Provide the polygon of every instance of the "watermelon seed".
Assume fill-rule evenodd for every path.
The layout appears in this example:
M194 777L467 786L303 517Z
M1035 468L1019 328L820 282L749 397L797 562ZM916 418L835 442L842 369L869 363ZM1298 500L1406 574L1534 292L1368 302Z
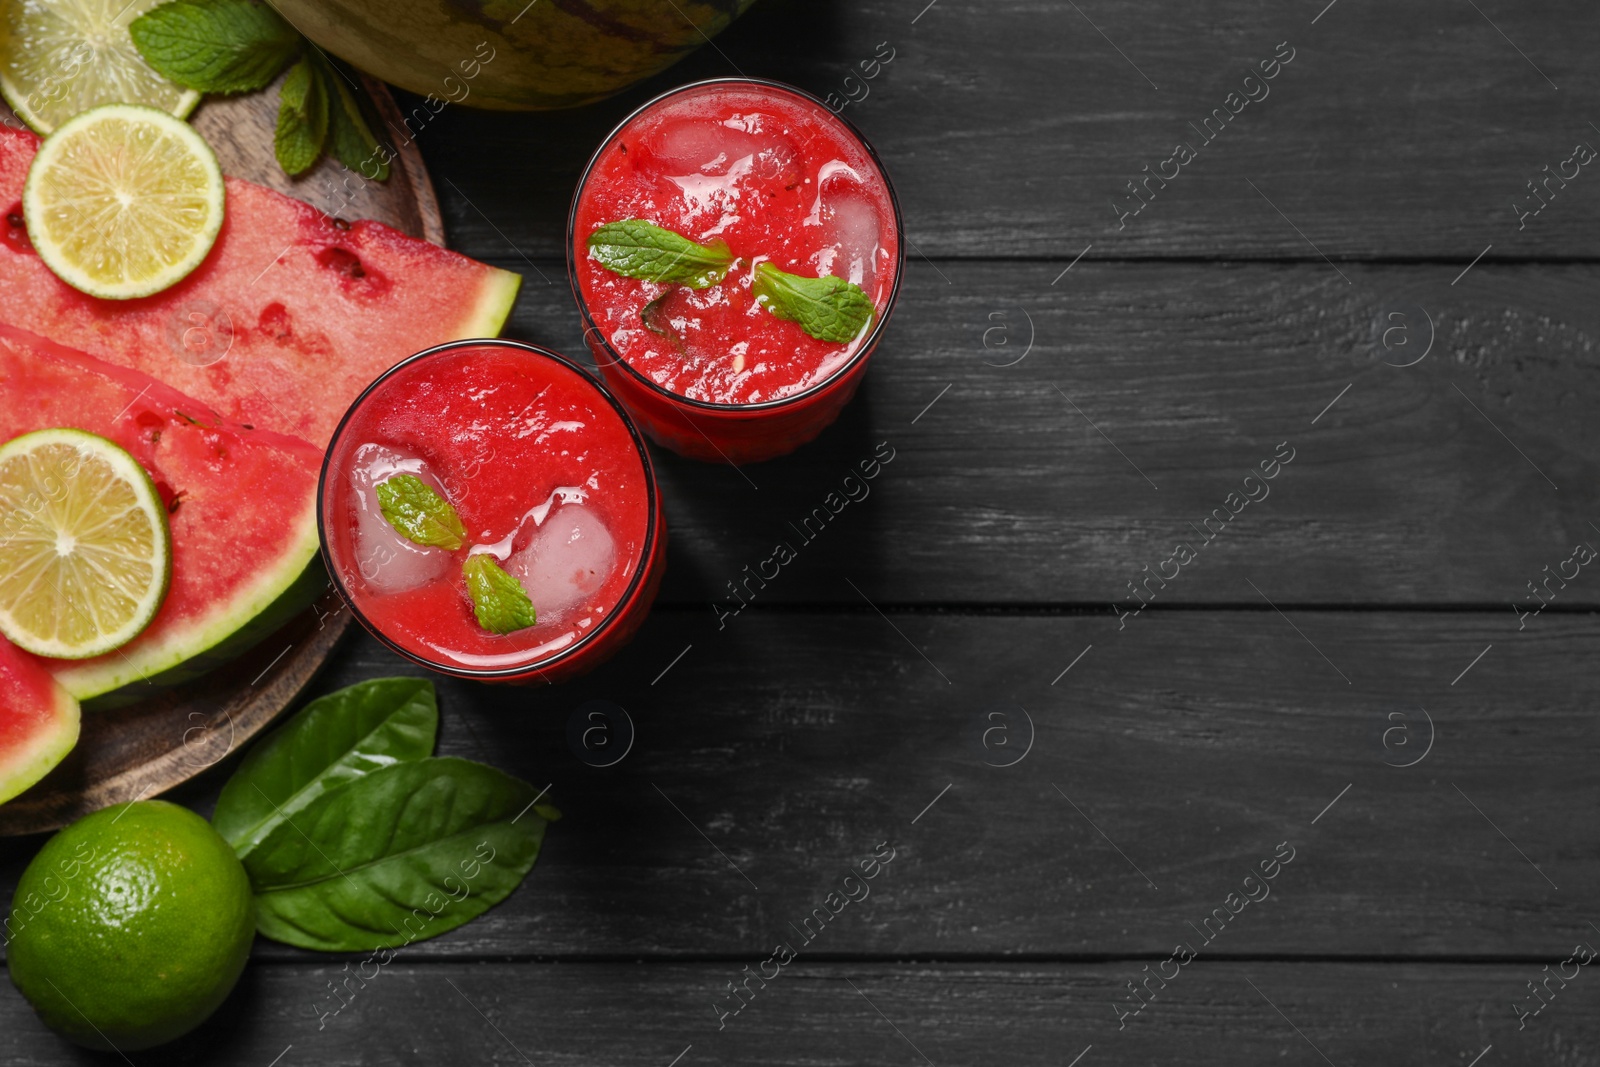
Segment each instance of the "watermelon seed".
M18 202L6 213L5 220L7 225L3 235L6 243L14 247L17 251L26 253L33 251L27 231L25 218L21 212L21 206Z
M359 258L348 250L337 246L329 246L317 254L318 262L324 267L338 272L354 280L366 277L366 272Z

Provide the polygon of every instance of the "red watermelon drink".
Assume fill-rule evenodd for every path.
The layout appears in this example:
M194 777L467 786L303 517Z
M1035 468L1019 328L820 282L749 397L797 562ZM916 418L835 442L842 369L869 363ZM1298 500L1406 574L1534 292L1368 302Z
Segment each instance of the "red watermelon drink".
M569 229L569 266L588 341L606 381L652 439L688 457L739 463L782 455L820 434L854 394L894 302L904 262L897 201L874 151L853 128L808 94L776 83L730 78L693 84L660 96L627 118L598 149L577 189Z
M349 410L330 444L319 488L319 523L324 556L337 587L363 624L394 650L443 673L484 680L555 681L590 669L625 643L647 614L664 568L665 526L654 476L643 442L617 402L584 372L554 352L503 340L459 341L422 352L397 365L371 385Z

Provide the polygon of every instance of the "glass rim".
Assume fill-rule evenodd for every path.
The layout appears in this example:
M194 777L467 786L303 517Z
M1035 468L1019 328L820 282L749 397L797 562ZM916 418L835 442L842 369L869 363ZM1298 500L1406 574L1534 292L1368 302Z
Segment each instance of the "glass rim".
M371 382L351 404L335 428L323 460L317 486L317 518L319 546L333 588L364 628L386 647L409 660L439 672L464 678L488 680L538 674L580 653L606 632L621 615L621 608L635 600L655 552L660 503L654 470L644 439L624 407L601 382L569 358L544 346L503 338L467 338L443 343L417 352L392 366ZM476 347L504 348L553 361L575 373L604 398L620 418L642 463L646 492L646 525L637 568L609 614L574 644L546 658L518 666L494 668L476 668L440 662L401 646L364 614L346 585L330 551L325 510L326 493L335 450L351 418L390 377L415 363L460 349Z
M666 400L707 412L726 414L772 411L809 399L840 382L861 365L874 349L896 303L902 283L906 259L903 218L896 189L872 142L849 120L829 108L824 101L796 86L770 79L743 77L718 77L695 81L667 90L636 107L607 134L581 171L569 210L566 244L569 282L583 320L586 341L592 332L615 365L620 367L633 381ZM715 86L753 86L785 93L815 105L843 127L861 145L876 168L887 193L893 217L897 245L893 281L883 309L872 328L849 359L825 379L791 395L755 403L733 404L697 400L663 387L625 361L598 327L580 289L575 244L578 208L589 178L604 152L630 124L648 110L676 95Z

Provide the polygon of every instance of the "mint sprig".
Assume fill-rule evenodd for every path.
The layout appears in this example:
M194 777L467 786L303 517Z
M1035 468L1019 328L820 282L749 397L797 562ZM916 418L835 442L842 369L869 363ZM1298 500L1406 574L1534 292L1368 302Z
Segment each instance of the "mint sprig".
M185 87L212 93L239 93L263 89L300 51L302 37L268 5L252 0L177 0L156 7L135 19L128 27L133 40L145 60L167 78Z
M859 287L843 279L831 276L812 278L784 272L767 260L755 267L752 290L758 301L779 318L795 322L814 338L835 343L849 342L860 336L872 318L875 310L871 298Z
M605 268L623 276L702 289L721 282L736 260L723 240L702 246L677 233L639 218L604 224L592 233L587 241L591 256ZM847 280L831 276L809 277L785 272L765 260L756 266L751 287L757 301L778 317L796 323L811 336L831 343L847 343L859 337L876 313L872 299L863 289ZM678 342L682 341L664 315L665 293L646 304L639 316L650 331Z
M431 487L412 474L399 474L375 486L381 513L396 531L416 544L455 551L466 542L466 530L454 508Z
M379 143L366 120L355 94L340 72L325 57L321 64L324 84L333 88L329 98L329 120L327 148L340 163L367 178L383 181L389 177L390 169L386 154L379 151Z
M706 288L723 280L735 260L725 242L720 240L705 246L643 219L629 219L602 225L591 234L587 243L592 257L607 269L624 276L660 283L681 284L696 289Z
M536 612L526 592L516 578L503 570L491 555L480 553L469 556L463 566L463 573L477 620L482 627L498 634L504 634L535 625Z
M454 508L429 485L413 475L399 474L377 484L376 490L382 515L398 533L417 544L456 551L466 543L466 530ZM493 633L505 634L535 625L537 616L533 604L519 581L504 570L493 556L481 552L468 555L463 564L463 574L479 625Z
M326 85L309 58L302 58L291 68L280 89L280 104L274 140L275 155L286 173L295 176L310 168L320 156L327 135L329 104Z
M161 75L180 86L207 93L233 94L264 89L286 66L291 69L281 88L274 143L279 164L290 176L304 173L327 152L366 178L386 180L390 167L343 72L262 0L170 0L137 17L128 27L135 45L146 62Z

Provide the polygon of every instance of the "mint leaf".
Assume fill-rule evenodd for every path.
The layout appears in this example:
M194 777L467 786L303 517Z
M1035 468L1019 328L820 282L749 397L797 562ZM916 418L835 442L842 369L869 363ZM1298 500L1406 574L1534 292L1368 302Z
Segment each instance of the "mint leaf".
M323 61L324 84L330 86L328 147L334 157L347 167L368 178L382 182L389 177L390 167L379 151L379 144L364 116L355 93L340 70L329 61Z
M262 89L298 54L302 39L299 34L268 5L257 0L176 0L153 8L130 23L129 32L141 56L156 71L176 84L204 92L236 93Z
M631 219L602 225L587 240L591 256L603 266L616 273L653 282L682 284L698 290L722 281L734 261L727 244L720 240L708 245L700 245L676 233L641 219Z
M290 175L297 175L310 168L321 155L328 131L329 103L324 80L309 59L301 58L291 69L280 90L280 106L274 140L275 153L282 169Z
M504 634L534 625L536 621L536 612L527 594L517 579L504 571L491 555L480 553L468 557L463 568L469 594L473 602L475 615L480 625L494 633Z
M664 304L675 290L669 290L650 302L641 309L640 316L642 322L651 332L680 344L684 340L673 327Z
M452 506L428 485L413 475L401 473L378 484L376 490L382 515L401 535L420 545L456 550L465 543L466 530Z
M752 290L758 301L779 318L795 322L815 339L844 344L857 338L872 319L875 309L871 298L859 287L843 279L830 276L815 278L786 273L765 260L755 268Z

